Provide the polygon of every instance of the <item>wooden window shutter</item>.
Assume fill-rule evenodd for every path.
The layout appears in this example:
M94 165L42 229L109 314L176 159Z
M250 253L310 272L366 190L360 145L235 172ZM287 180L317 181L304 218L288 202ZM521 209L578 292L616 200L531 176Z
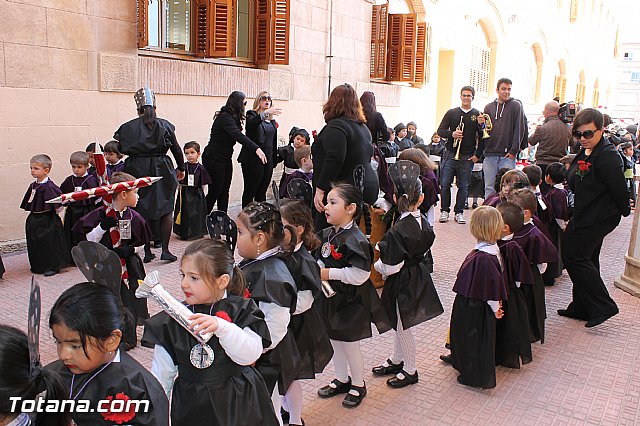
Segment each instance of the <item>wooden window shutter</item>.
M426 46L427 46L425 70L425 83L429 83L431 79L431 73L432 51L432 27L427 24L426 31Z
M389 15L388 26L387 73L387 80L392 81L413 82L415 77L416 34L417 30L416 26L417 16L414 14L394 14Z
M417 24L417 36L415 60L415 71L414 84L420 86L426 83L426 76L427 42L427 27L426 23L422 22Z
M143 48L148 46L148 0L137 0L136 3L137 30L137 44L138 48Z
M560 98L561 78L558 74L554 78L554 83L553 98L557 98L556 97Z
M567 79L564 77L562 77L561 80L560 100L561 104L563 102L565 102L566 96L566 87Z
M278 64L285 65L289 64L290 0L256 0L256 23L255 62L258 64Z
M195 52L198 56L205 57L229 57L234 56L235 38L235 13L234 0L196 0L196 21L194 26Z
M388 3L380 5L373 5L372 10L371 45L370 70L370 78L385 78L385 73L387 46L387 32L388 10Z

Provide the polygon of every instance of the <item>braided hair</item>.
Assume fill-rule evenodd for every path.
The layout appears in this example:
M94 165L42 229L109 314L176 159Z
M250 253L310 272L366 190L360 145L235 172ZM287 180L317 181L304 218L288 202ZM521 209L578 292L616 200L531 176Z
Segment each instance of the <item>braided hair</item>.
M261 231L266 235L267 245L270 248L281 246L285 252L290 253L293 251L297 242L295 228L289 225L285 227L282 221L281 214L277 207L267 202L252 202L244 208L238 216L238 220L244 224L250 232L252 236ZM285 228L291 233L291 242L285 247L282 246L285 236L284 232Z
M281 215L287 222L293 226L302 226L304 230L301 236L302 241L304 245L309 251L313 251L321 245L320 240L314 231L312 214L310 209L303 200L295 199L285 199L281 201L280 207Z
M355 204L356 208L353 219L357 223L362 216L365 223L365 233L368 238L371 233L371 219L368 205L364 202L362 193L353 185L345 183L332 184L332 190L336 191L341 199L346 203L344 205Z

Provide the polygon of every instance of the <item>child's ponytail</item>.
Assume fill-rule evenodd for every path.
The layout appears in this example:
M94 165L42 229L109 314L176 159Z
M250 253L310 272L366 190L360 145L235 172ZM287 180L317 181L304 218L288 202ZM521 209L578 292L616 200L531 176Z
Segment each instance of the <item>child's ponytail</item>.
M239 296L244 296L244 291L246 287L246 283L242 271L237 265L233 265L232 272L230 282L228 286L227 285L227 290L228 294Z

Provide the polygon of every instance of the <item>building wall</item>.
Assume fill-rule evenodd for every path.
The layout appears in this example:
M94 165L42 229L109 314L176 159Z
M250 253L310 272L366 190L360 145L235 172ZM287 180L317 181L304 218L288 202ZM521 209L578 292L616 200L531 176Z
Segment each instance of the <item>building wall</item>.
M615 118L640 120L640 43L622 43L619 48L619 56L617 62L615 93L616 93L615 101L610 108L610 114Z
M439 123L443 111L459 103L458 88L469 83L470 39L479 20L489 30L488 39L492 52L492 82L503 75L514 79L513 96L524 100L527 112L535 116L552 95L554 78L561 58L566 64L567 98L572 99L581 70L585 77L587 105L596 78L601 89L600 104L606 104L605 90L611 78L615 22L601 0L594 0L596 13L585 6L575 24L568 21L569 0L542 0L538 2L439 0L411 0L406 3L433 27L431 81L420 89L402 85L370 82L369 73L371 1L363 0L311 0L291 0L290 65L254 68L223 60L198 60L136 48L135 2L131 0L0 0L0 113L0 241L24 238L24 213L18 207L31 178L28 167L29 157L42 151L53 157L52 179L58 183L71 173L67 158L72 151L81 150L95 138L105 143L121 123L136 116L132 92L146 84L157 92L158 115L175 123L180 143L192 140L207 143L213 115L224 103L231 90L243 90L250 98L262 90L269 90L283 113L279 118L281 137L294 125L320 130L323 124L321 109L329 88L348 81L360 92L374 90L378 105L389 126L412 120L418 123L418 132L427 140ZM542 54L539 99L525 100L530 81L529 65L533 57L531 46L536 42ZM239 202L243 179L238 166L233 177L232 202ZM495 97L491 90L487 97L477 97L474 105L479 108ZM439 57L447 57L450 62L440 67ZM593 61L594 52L600 52L601 61Z

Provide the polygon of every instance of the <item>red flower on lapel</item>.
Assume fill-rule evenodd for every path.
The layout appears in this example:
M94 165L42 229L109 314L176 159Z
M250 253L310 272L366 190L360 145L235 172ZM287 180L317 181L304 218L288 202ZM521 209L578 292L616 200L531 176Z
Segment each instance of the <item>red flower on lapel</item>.
M246 298L250 298L251 296L251 294L249 290L247 289L249 288L245 288L243 293L243 297Z
M116 412L112 412L111 409L114 398L113 396L107 396L106 399L111 402L108 407L106 412L101 412L102 417L107 421L114 422L119 425L121 424L130 422L134 418L136 414L135 412L136 404L127 405L127 402L130 398L124 393L117 393L115 396L115 400L119 400L125 402L121 405L119 404L115 407L120 409ZM105 409L105 404L103 403L101 408ZM127 411L119 411L123 409L127 409Z
M333 244L330 245L331 251L331 255L335 260L339 260L342 259L343 255L343 254L338 252Z
M228 322L232 322L232 321L229 315L224 311L219 311L215 313L216 318L217 317L225 320Z
M576 175L580 177L581 179L587 174L590 172L590 168L592 164L583 160L579 160L578 163L578 170L576 171Z

